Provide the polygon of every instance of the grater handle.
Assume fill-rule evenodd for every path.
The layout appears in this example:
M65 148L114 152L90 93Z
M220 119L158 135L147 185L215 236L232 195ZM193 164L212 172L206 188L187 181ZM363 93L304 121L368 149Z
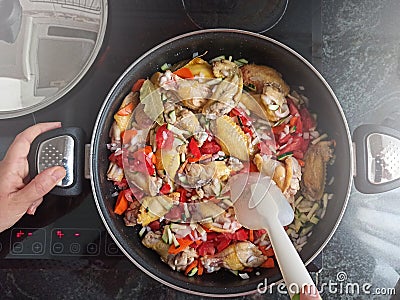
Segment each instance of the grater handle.
M384 192L400 187L400 169L398 165L399 156L397 154L400 147L400 132L392 128L375 124L365 124L356 128L353 134L353 138L355 165L354 177L356 190L366 194L372 194Z
M66 175L50 192L50 194L61 196L76 196L82 193L84 174L84 150L85 146L84 142L85 134L81 128L77 127L68 127L64 128L60 128L46 132L37 137L32 143L28 156L29 170L29 174L30 178L34 178L39 173L45 169L53 166L60 165L66 169Z

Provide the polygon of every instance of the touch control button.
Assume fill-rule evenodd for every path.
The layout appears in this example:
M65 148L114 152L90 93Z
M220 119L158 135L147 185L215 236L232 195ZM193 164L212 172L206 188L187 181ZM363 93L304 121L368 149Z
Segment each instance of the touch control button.
M107 246L108 254L113 255L119 254L119 249L115 243L111 243Z
M62 253L64 249L64 245L62 243L58 242L56 243L54 243L52 248L53 252L53 253L58 254Z
M23 248L23 243L21 242L15 242L12 247L12 252L15 254L20 254L23 252L24 246Z
M70 247L70 251L72 254L76 254L80 253L81 247L79 243L71 243Z
M31 248L33 253L36 254L41 254L43 251L44 250L43 243L39 242L35 242L33 243Z
M87 250L88 254L89 254L93 255L97 253L98 249L98 248L97 244L93 243L89 243L88 245L87 243Z

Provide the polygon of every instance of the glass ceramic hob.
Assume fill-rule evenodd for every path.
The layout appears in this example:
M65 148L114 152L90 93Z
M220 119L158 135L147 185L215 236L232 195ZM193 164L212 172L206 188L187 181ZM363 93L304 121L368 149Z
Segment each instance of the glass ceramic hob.
M86 142L90 141L91 132L99 109L110 88L127 67L138 57L146 51L161 42L180 34L199 29L198 25L192 21L180 0L170 1L143 1L120 0L109 2L107 24L104 41L96 60L83 78L66 94L56 102L36 112L15 118L0 120L0 157L3 157L14 136L27 127L39 122L60 120L66 126L77 126L83 128L87 135ZM106 231L96 209L89 181L84 183L84 191L80 196L72 198L47 195L34 216L25 216L12 228L0 234L0 268L78 268L94 265L100 268L128 268L132 266L119 250ZM321 34L320 17L320 0L303 1L289 1L286 12L276 25L261 34L272 37L294 49L314 65L318 69L320 65ZM310 267L314 271L320 270L322 263L321 254Z

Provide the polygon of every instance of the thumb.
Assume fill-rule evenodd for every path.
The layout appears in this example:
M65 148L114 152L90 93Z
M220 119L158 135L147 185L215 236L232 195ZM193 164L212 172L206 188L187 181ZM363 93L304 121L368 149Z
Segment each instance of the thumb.
M56 166L47 169L41 172L22 189L15 194L18 199L23 199L24 202L28 202L30 204L37 200L41 198L49 192L55 187L58 182L66 176L66 172L64 168L60 166Z

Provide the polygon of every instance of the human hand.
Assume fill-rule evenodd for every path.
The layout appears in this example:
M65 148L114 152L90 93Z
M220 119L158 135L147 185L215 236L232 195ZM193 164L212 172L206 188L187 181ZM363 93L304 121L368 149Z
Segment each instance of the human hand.
M306 285L300 294L299 300L312 300L321 299L321 298L315 286L312 287L307 285L307 287Z
M30 127L18 134L9 148L4 158L0 163L0 232L13 226L25 213L33 215L43 199L42 197L50 191L60 180L66 176L65 168L57 166L46 169L26 184L25 180L28 175L29 167L27 158L31 144L36 137L47 131L61 127L61 122L51 122L49 123L40 123Z

